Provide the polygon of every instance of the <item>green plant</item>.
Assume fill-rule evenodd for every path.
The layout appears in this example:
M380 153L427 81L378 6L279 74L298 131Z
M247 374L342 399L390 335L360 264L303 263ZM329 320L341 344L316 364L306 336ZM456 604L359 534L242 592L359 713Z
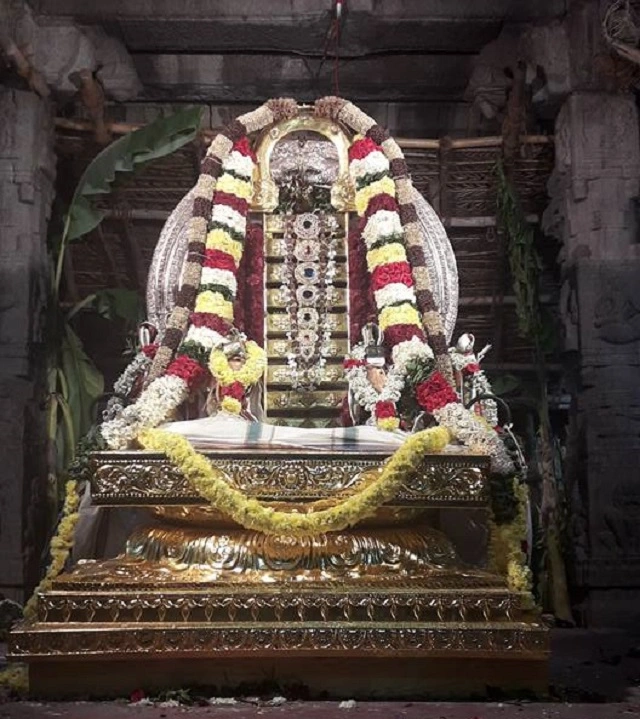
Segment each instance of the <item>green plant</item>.
M507 253L515 297L519 332L533 343L536 380L533 389L533 398L537 416L536 461L542 484L542 495L540 515L543 567L538 583L549 605L559 620L572 624L572 616L568 594L565 565L561 549L561 534L563 522L561 493L558 486L554 456L554 443L549 411L547 388L546 353L550 345L549 325L539 299L539 282L542 264L535 245L535 236L533 228L528 222L517 197L515 189L503 164L499 162L496 168L498 182L497 209L498 226L507 238Z
M51 242L50 252L52 269L47 304L46 335L48 471L52 515L56 515L62 484L61 479L75 456L77 443L88 431L95 420L96 405L104 390L103 377L85 351L81 341L73 327L73 322L79 313L91 310L108 319L119 317L131 321L138 312L139 300L135 292L119 289L105 290L91 295L70 307L62 304L63 272L68 244L79 240L99 225L105 215L105 210L96 207L93 200L96 196L110 194L120 173L133 172L137 166L170 154L195 138L199 128L202 110L198 108L188 108L153 122L116 140L97 155L88 166L81 177L65 217L62 233Z

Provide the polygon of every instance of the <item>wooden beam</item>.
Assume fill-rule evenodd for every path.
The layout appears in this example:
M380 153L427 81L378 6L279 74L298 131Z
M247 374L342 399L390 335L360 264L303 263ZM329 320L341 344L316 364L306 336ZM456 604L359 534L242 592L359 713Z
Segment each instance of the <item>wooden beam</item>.
M502 137L484 137L449 139L448 143L451 148L500 147L502 143ZM399 145L406 149L440 149L442 140L436 139L395 138ZM94 129L92 123L82 120L72 120L65 118L55 118L55 126L62 130L75 131L93 133ZM106 128L112 135L122 135L140 128L145 124L114 122L106 122ZM520 141L524 144L552 144L555 137L548 135L521 136ZM199 132L203 139L209 142L219 133L215 130L203 129Z

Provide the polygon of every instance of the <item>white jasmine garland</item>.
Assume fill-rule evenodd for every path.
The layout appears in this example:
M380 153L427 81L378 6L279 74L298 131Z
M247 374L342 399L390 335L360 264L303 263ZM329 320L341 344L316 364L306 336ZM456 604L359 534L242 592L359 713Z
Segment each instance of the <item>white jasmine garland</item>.
M377 403L381 401L389 401L395 404L399 401L404 385L404 376L399 373L393 368L387 373L387 381L381 392L378 392L372 385L367 377L366 366L358 366L344 370L355 401L369 413L373 413Z
M375 243L385 237L402 235L403 230L398 212L386 210L379 210L369 218L363 231L362 235L368 249Z
M194 325L191 325L188 330L186 337L186 341L193 341L199 344L208 350L222 346L227 342L227 339L222 335L216 331L207 327L198 327Z
M203 267L202 270L201 281L201 285L216 284L227 287L232 293L235 298L237 291L237 280L233 272L224 269L207 267Z
M374 292L375 300L377 308L381 309L389 305L399 302L406 302L415 303L415 296L413 288L408 286L403 283L391 283Z
M515 471L512 460L508 453L504 444L498 434L491 428L483 424L473 412L465 408L459 403L450 403L439 409L433 411L433 415L441 426L446 427L452 435L473 451L490 456L492 471L502 474L507 474Z
M212 222L220 223L227 226L231 229L236 231L244 235L246 231L246 218L241 214L231 207L221 204L215 204L212 209L211 218Z
M136 403L123 409L119 417L103 424L101 428L101 434L111 449L124 449L134 440L143 428L155 427L166 421L177 408L187 399L189 391L186 383L182 378L171 375L164 375L151 383L147 389L143 391Z
M102 414L103 422L112 420L119 416L125 405L125 401L132 391L135 383L139 376L145 372L151 363L151 359L142 352L139 352L127 366L123 372L114 384L113 389L114 395L108 400L107 405Z
M224 161L222 165L224 170L230 170L245 178L249 179L252 177L253 169L253 161L251 157L234 150L229 155Z
M352 177L357 178L369 175L373 175L389 171L390 165L388 160L382 151L376 150L361 159L355 159L350 162L350 170Z
M392 350L392 359L394 367L401 375L406 375L407 367L409 363L415 359L419 359L427 362L434 359L434 353L427 343L415 336L408 340L397 344Z

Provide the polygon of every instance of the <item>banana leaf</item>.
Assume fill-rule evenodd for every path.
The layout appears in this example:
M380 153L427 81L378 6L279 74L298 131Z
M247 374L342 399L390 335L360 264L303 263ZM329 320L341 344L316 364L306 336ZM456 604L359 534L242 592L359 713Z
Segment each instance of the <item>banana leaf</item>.
M99 153L89 165L82 176L74 194L66 220L63 243L75 240L93 230L103 219L105 212L92 206L91 198L96 195L109 194L118 173L133 171L137 165L169 155L195 138L201 123L202 108L188 108L166 117L159 118L151 123L116 140Z
M96 404L104 391L104 381L102 375L84 351L81 340L69 325L65 325L61 348L61 369L64 374L68 387L68 397L67 402L73 421L73 428L76 439L83 435L93 423Z

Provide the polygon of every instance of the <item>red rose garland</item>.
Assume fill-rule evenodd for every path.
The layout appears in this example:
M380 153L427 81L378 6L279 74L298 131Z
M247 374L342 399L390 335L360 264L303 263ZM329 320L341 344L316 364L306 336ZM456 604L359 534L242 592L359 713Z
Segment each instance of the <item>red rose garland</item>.
M220 391L220 399L223 399L225 397L230 397L239 401L243 400L245 396L245 388L243 384L239 381L235 381L230 384L221 386Z
M417 386L416 393L416 397L419 405L430 414L448 404L458 402L458 398L455 392L444 377L439 371L435 371L429 378Z
M202 384L209 374L207 370L198 362L185 355L178 355L174 361L168 366L166 374L179 377L184 380L190 390L194 389Z

